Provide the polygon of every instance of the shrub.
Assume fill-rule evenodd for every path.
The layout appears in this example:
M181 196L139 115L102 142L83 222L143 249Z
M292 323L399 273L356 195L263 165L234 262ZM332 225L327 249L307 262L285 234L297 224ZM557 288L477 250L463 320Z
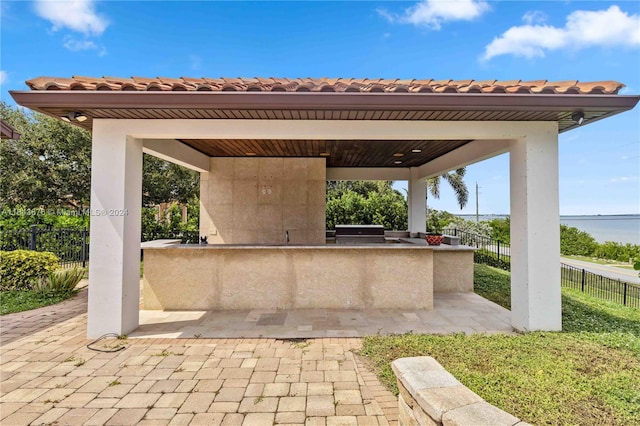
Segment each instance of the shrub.
M463 232L474 235L479 237L488 238L492 237L492 229L490 225L486 222L482 221L478 222L471 220L466 220L462 218L457 218L446 226L447 229L456 229Z
M34 285L34 290L43 293L68 293L74 291L76 286L82 279L85 272L77 268L68 270L62 270L50 272L44 277L40 277Z
M510 270L510 256L502 255L499 259L497 254L493 252L489 251L485 249L481 249L474 252L474 263L488 265L493 267L502 269L508 271Z
M36 281L40 278L55 270L59 267L58 262L59 258L55 254L48 252L38 252L26 250L17 250L8 252L0 252L0 277L2 277L0 283L0 290L4 291L11 290L24 290L33 288Z
M560 225L560 247L562 255L572 255L591 256L598 245L593 237L589 234L574 227L569 227L565 225Z

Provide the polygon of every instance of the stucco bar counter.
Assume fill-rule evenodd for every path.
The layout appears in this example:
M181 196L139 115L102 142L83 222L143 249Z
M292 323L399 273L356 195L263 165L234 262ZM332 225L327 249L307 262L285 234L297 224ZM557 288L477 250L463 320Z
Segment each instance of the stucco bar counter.
M147 310L210 310L283 309L433 309L433 292L473 292L473 249L465 246L428 246L421 240L408 240L399 243L362 245L235 245L231 244L187 245L174 244L170 241L144 243L143 308Z

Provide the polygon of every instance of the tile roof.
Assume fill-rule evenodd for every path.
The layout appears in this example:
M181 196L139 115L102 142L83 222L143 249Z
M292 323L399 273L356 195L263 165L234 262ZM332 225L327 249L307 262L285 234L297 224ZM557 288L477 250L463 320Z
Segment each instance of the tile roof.
M439 80L427 79L421 80L330 78L298 78L294 79L282 78L152 78L134 77L128 78L106 77L99 78L74 76L70 78L39 77L26 81L27 85L33 90L41 91L62 90L97 91L208 91L271 92L371 92L400 93L494 93L533 94L616 94L625 85L614 81L580 82L576 80L558 81L536 80L532 81L512 80L505 81L491 80Z

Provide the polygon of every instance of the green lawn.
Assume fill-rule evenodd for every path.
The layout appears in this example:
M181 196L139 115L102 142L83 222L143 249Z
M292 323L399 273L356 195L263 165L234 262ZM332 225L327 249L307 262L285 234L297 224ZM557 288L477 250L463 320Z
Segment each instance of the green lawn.
M38 292L30 290L15 290L11 291L0 291L0 315L21 312L34 309L59 303L72 297L77 294L77 291L65 292ZM88 269L84 268L83 273L84 278L88 278Z
M28 290L20 291L4 291L0 292L0 315L10 314L34 309L59 303L74 296L78 292L56 293L40 293Z
M443 336L425 335L373 336L364 338L362 354L368 359L385 384L396 392L395 379L389 364L395 359L408 356L431 355L463 383L491 403L532 424L606 424L619 425L640 424L640 310L601 301L572 290L563 289L563 332L537 332L513 336L499 335L478 335L468 336L461 334ZM510 305L508 272L476 264L475 279L477 293L506 307Z

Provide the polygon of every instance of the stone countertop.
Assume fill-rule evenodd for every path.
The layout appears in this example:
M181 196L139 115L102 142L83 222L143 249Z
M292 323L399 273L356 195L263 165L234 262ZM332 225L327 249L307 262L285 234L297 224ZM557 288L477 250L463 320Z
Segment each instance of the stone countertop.
M316 245L302 244L277 245L271 244L208 244L204 245L196 244L179 244L179 240L158 240L146 242L142 244L142 249L197 249L202 250L231 249L244 249L271 250L275 249L292 250L303 250L310 249L331 250L352 249L375 250L429 249L436 251L472 251L476 249L468 246L451 246L444 244L437 246L429 246L424 239L418 238L400 238L398 243L391 243L383 244L379 243L365 244L320 244Z

